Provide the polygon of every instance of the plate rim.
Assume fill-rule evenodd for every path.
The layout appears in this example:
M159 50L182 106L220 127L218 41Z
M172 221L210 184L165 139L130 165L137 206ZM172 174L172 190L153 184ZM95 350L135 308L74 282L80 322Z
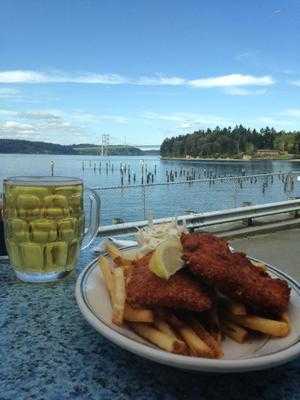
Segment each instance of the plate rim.
M76 301L82 315L91 326L108 340L126 350L139 356L158 363L181 369L208 372L228 373L237 372L245 372L270 368L292 361L300 355L300 339L295 343L286 348L275 353L253 358L230 360L200 358L175 354L151 347L127 337L116 331L95 316L85 303L81 288L87 273L90 269L94 268L100 256L98 256L89 263L80 273L76 281L75 294ZM300 291L300 284L286 273L271 265L254 257L249 257L249 259L265 263L270 270L275 272L283 277ZM131 246L120 249L125 250L133 247Z

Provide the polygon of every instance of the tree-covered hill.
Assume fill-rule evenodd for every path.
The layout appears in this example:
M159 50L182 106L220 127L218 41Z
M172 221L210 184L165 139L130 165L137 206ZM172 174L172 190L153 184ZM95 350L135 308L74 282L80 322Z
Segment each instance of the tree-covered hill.
M97 155L101 153L101 147L93 144L65 145L36 141L32 141L11 139L0 139L0 153L16 153L39 154L59 154L82 155ZM126 156L131 155L144 155L145 153L138 148L131 146L115 145L111 145L108 149L108 155L122 155Z
M261 149L276 150L281 153L300 154L300 131L295 131L291 132L285 131L277 131L273 128L266 127L260 130L246 128L241 125L234 128L222 128L216 127L215 129L199 130L190 134L182 135L165 139L161 146L161 156L166 157L212 157L216 158L221 157L234 157L238 158L244 155L255 156L256 151Z

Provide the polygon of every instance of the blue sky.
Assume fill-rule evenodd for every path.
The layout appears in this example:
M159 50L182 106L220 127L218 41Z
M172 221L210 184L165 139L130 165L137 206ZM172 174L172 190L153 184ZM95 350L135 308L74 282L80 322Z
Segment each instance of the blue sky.
M300 2L295 0L237 1L161 0L97 0L51 0L46 1L20 0L1 0L0 7L0 137L19 138L65 143L99 142L102 133L110 133L112 143L145 144L159 144L165 137L194 131L199 128L234 125L238 123L257 128L268 125L280 129L293 130L300 129Z

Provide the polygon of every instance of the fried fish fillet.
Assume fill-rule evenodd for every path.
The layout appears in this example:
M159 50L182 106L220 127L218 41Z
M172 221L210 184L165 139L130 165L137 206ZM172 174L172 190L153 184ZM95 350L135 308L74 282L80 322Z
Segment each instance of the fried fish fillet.
M169 308L196 311L200 312L211 308L212 302L209 295L199 282L195 281L188 271L181 270L176 273L168 280L162 279L155 275L149 268L149 262L151 255L147 255L134 263L134 266L126 279L126 299L132 306L151 307L165 307Z
M184 258L189 269L196 275L215 287L221 292L255 310L271 314L277 315L285 311L288 306L290 293L290 289L285 280L271 278L269 274L260 270L253 265L243 253L231 252L226 241L210 234L194 234L182 235L181 239L184 251Z

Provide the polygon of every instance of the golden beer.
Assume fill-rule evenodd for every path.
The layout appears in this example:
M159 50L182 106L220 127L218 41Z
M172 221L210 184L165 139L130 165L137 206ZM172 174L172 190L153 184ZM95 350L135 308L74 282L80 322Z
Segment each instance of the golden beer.
M4 181L4 221L6 244L11 263L20 279L27 280L52 280L51 277L68 274L74 267L77 260L84 231L83 183L79 180L71 180L56 178L56 182L52 183L54 179L48 178L41 181L30 178L12 178ZM49 277L49 279L43 279L43 275Z

